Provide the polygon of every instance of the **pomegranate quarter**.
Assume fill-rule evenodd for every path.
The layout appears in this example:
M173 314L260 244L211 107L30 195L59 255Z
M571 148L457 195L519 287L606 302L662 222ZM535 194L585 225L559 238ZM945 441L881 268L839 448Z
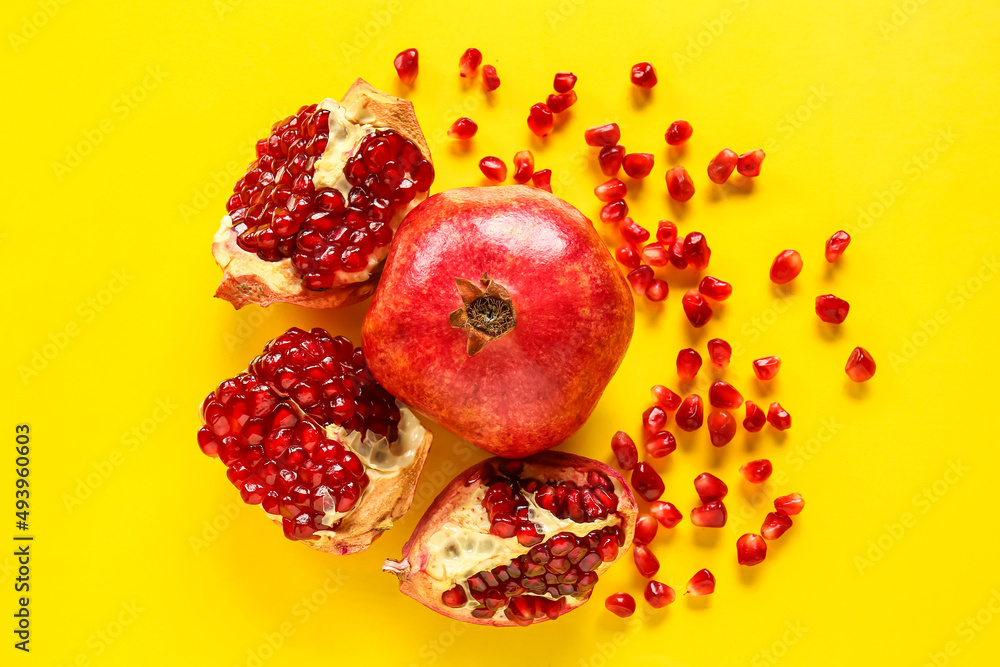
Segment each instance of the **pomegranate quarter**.
M510 458L526 456L564 441L584 424L623 358L634 330L634 307L629 287L595 228L577 209L551 195L525 185L454 189L430 197L410 213L397 231L382 277L363 326L364 351L373 374L388 391L460 437L492 453Z

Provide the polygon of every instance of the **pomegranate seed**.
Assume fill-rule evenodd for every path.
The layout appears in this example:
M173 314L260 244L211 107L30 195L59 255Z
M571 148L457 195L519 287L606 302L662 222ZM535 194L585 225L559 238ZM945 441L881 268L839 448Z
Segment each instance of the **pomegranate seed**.
M688 582L687 587L687 592L689 595L696 596L706 595L714 593L716 584L716 580L713 574L707 569L702 569L695 573Z
M623 431L618 431L612 436L611 447L620 468L627 471L634 469L638 461L638 453L636 445L630 436Z
M772 402L769 408L766 421L779 431L787 430L791 425L791 415L777 402Z
M798 276L802 268L803 263L801 257L796 250L786 249L777 255L771 266L770 273L770 280L776 284L786 284Z
M759 175L761 164L765 156L764 150L759 149L754 150L740 155L737 162L737 171L742 175L748 177L755 177Z
M605 600L605 605L607 609L618 616L623 618L631 616L635 611L636 605L634 599L629 593L619 592L611 595Z
M648 62L641 62L632 66L630 75L630 79L633 84L641 88L649 89L655 86L657 82L657 77L654 67Z
M673 588L668 585L652 580L645 586L644 596L648 604L655 608L662 608L672 603L675 599L675 592Z
M479 168L487 179L494 183L502 183L507 178L507 167L503 161L499 158L494 156L488 156L481 159L479 163Z
M563 113L577 101L577 95L575 91L570 91L565 93L549 94L545 103L551 111L556 114Z
M854 349L849 357L845 370L850 379L856 382L863 382L868 380L874 375L876 368L876 364L870 353L865 349L859 346Z
M616 145L620 139L621 135L619 126L615 123L608 123L600 125L594 126L587 129L584 134L585 141L588 145L596 147L607 147Z
M459 64L460 76L464 78L469 77L473 77L476 73L482 61L482 54L477 48L469 48L464 52L460 58Z
M732 353L732 348L730 344L721 338L715 338L709 340L707 344L708 352L713 364L718 367L722 368L727 367L730 361Z
M627 274L627 279L636 295L644 295L647 288L654 277L654 273L651 267L647 265L641 265Z
M692 394L684 399L678 409L675 415L675 421L678 427L683 430L689 432L699 429L703 423L703 407L701 397L696 394Z
M654 164L654 156L650 153L629 153L623 157L622 166L627 175L633 178L639 179L644 178L649 174Z
M709 178L716 184L722 184L726 182L736 167L738 160L737 154L729 148L725 148L716 155L710 162L707 169Z
M780 358L772 355L760 358L753 361L753 370L758 379L762 381L768 381L773 379L778 373L780 368L781 362Z
M725 410L714 410L708 415L707 422L711 443L718 448L729 443L735 435L736 429L736 423L731 413Z
M638 516L635 524L634 543L638 545L647 545L654 539L658 528L658 523L655 517L650 514L643 513Z
M674 244L677 239L677 225L671 221L665 220L659 220L658 227L656 233L657 240L664 246L668 248Z
M552 173L550 169L542 169L533 173L531 178L533 186L550 193L552 192L551 185L551 177Z
M681 270L687 268L687 261L683 255L683 250L684 238L677 238L670 249L670 263L676 268Z
M655 405L644 411L642 419L643 423L643 429L647 438L652 437L664 428L668 419L667 413L659 405Z
M850 235L846 232L841 230L834 233L827 241L825 247L825 258L830 263L835 263L843 253L851 241Z
M513 179L516 183L523 184L528 182L534 172L534 160L533 155L530 150L518 151L514 156L513 161L514 168Z
M706 503L724 499L728 492L728 487L722 480L710 473L705 472L697 476L694 480L695 489L702 503Z
M401 82L405 85L412 85L417 77L419 66L419 57L417 49L413 48L400 52L395 58L393 63Z
M663 480L657 472L647 462L639 462L632 472L631 479L631 485L638 495L644 499L651 502L657 500L663 494L665 487Z
M578 78L571 72L565 71L555 73L553 85L555 91L559 93L564 93L572 90Z
M804 507L804 501L800 493L792 493L787 495L774 499L774 506L777 513L782 515L789 516L796 515L800 513Z
M671 529L677 525L682 520L683 516L681 512L671 503L664 501L656 501L650 504L650 512L664 528Z
M711 527L715 528L722 527L726 524L727 518L727 511L723 502L717 500L708 502L703 505L692 510L690 519L693 525L699 527Z
M660 431L645 441L645 447L647 455L652 458L661 458L667 456L676 450L676 442L674 436L668 431Z
M749 533L741 536L737 541L737 554L739 565L753 566L763 562L766 556L766 543L762 537L756 534Z
M625 153L625 149L622 145L604 146L599 152L598 159L602 173L607 176L613 176L617 174L622 165Z
M650 232L630 218L625 218L620 225L620 232L625 240L634 244L640 244L650 239Z
M594 194L601 202L610 202L614 200L623 199L627 194L627 187L624 182L616 178L612 178L607 181L595 187Z
M707 243L706 237L701 232L690 232L685 236L683 246L683 254L688 266L700 271L708 267L711 255L711 250Z
M464 140L471 139L476 133L478 129L478 125L471 119L467 117L461 117L452 124L447 133L450 138Z
M744 428L749 432L758 432L762 429L766 422L766 416L764 410L748 399L745 404L746 415L743 424Z
M553 116L551 111L545 103L536 103L530 109L527 121L530 130L538 137L543 137L549 134L553 127Z
M618 262L630 269L636 269L641 263L640 255L634 244L630 243L623 243L616 248L616 258Z
M670 389L662 385L655 385L651 388L651 392L658 405L668 411L673 411L677 409L681 402L681 397Z
M634 561L639 572L644 578L651 578L659 571L659 561L647 545L637 544L633 550Z
M741 474L750 482L756 484L762 483L768 479L772 473L773 469L771 462L767 459L757 459L749 462L740 467Z
M678 352L676 363L678 376L682 379L687 380L691 380L696 376L702 365L702 359L699 353L695 350L691 348L684 348Z
M654 302L660 302L666 299L669 293L669 284L664 280L654 278L647 287L645 293L647 298Z
M628 206L624 200L619 199L608 203L603 206L600 212L600 217L603 223L617 223L622 221L628 215Z
M792 519L785 515L773 512L767 514L761 528L761 535L768 540L775 540L782 536L792 525Z
M731 284L711 276L705 276L700 283L698 288L701 293L707 297L717 301L723 301L729 298L732 293L732 288Z
M685 168L681 166L677 166L668 170L666 174L666 182L669 194L675 200L679 202L685 202L691 199L695 192L694 184Z
M693 129L691 125L688 121L679 119L673 122L668 128L665 134L665 139L668 145L674 146L682 144L688 140L693 135Z
M839 324L845 320L848 314L850 306L848 302L831 294L816 296L815 303L815 310L818 317L823 321L828 323Z
M656 267L666 266L669 262L669 249L664 247L660 242L655 242L647 245L642 248L641 254L643 262L651 266Z
M688 290L682 299L682 305L686 316L694 327L699 328L705 325L712 317L712 310L702 295L696 290Z
M488 64L483 67L483 74L482 79L484 87L487 92L491 92L495 90L499 87L501 82L498 76L495 66Z
M724 381L716 381L709 387L709 402L713 407L734 409L740 407L743 403L743 398L739 391L735 389L732 385Z

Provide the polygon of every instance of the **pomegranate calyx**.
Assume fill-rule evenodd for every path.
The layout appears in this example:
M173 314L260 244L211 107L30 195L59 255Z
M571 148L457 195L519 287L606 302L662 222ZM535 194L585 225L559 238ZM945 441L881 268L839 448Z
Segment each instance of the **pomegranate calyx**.
M456 278L457 288L463 303L461 307L449 314L450 326L468 333L467 353L471 357L483 349L487 343L511 332L516 324L516 315L510 295L506 288L492 280L484 273L478 284L463 278Z

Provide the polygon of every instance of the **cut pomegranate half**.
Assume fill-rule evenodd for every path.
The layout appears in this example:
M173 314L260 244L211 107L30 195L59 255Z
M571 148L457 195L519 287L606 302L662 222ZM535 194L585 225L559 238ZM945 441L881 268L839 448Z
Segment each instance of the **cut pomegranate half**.
M424 199L435 178L430 153L409 102L381 92L359 78L339 103L331 99L300 108L294 115L275 123L269 136L257 142L255 159L237 182L212 246L213 257L223 270L223 279L215 294L239 308L250 302L265 306L278 301L319 308L346 306L362 300L372 294L396 228L407 212Z
M579 456L558 452L544 452L517 461L493 457L461 473L435 499L403 549L402 560L386 560L383 570L398 575L401 591L435 611L456 620L492 626L528 625L556 618L586 602L602 574L627 551L632 542L637 511L635 501L624 479L607 465Z

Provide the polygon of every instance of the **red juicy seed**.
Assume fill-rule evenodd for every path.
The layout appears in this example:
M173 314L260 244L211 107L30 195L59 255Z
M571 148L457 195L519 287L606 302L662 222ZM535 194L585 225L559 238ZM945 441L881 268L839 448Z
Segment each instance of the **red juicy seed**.
M798 515L804 507L804 500L800 493L793 493L774 499L774 505L775 509L778 514L788 516Z
M770 280L776 284L786 284L798 276L801 271L803 264L801 257L796 250L787 249L777 255L772 264L770 271Z
M656 267L666 266L669 262L669 249L664 247L660 242L655 242L647 245L642 248L641 255L643 262L651 266Z
M684 399L680 405L675 415L675 421L680 429L690 432L701 428L703 421L703 406L701 397L696 394L692 394Z
M670 454L676 449L676 442L674 437L669 431L660 431L645 441L645 448L648 456L652 458L661 458Z
M634 536L634 543L638 545L647 545L654 539L657 531L658 525L657 519L652 514L640 514L636 520Z
M625 240L634 244L641 244L646 242L650 237L650 232L630 218L625 218L620 225L619 230Z
M745 403L746 414L743 423L744 428L749 432L759 432L763 427L766 422L766 415L762 409L751 401L747 400Z
M654 156L650 153L629 153L623 157L622 167L628 176L639 179L646 177L651 171L654 164Z
M656 500L663 494L665 487L663 480L657 472L647 462L640 462L633 471L631 477L631 483L633 488L639 496L648 501L652 501Z
M442 600L447 607L454 608L458 608L464 606L467 601L467 596L464 589L461 585L458 585L446 591L442 595Z
M666 182L669 194L675 200L679 202L685 202L691 199L695 192L694 184L685 168L681 166L677 166L668 170L666 174Z
M683 251L684 238L677 238L670 249L670 262L676 269L683 269L687 268L687 260L684 258Z
M401 82L405 85L412 85L417 76L419 67L419 58L417 49L412 48L400 52L395 58L393 63Z
M616 248L616 259L623 265L630 269L635 269L640 265L641 261L639 252L633 244L629 243L623 243Z
M874 374L876 370L876 364L870 353L861 346L854 348L849 358L844 370L853 382L864 382L870 379Z
M534 160L533 155L530 150L524 150L516 153L513 159L514 170L513 175L513 179L516 183L523 184L528 182L534 172Z
M728 488L722 480L715 476L709 473L702 473L695 478L694 483L695 488L702 502L706 503L717 500L721 500L728 494Z
M762 537L756 534L749 533L741 536L737 541L737 554L739 565L753 566L763 562L766 556L766 543Z
M547 96L546 104L551 111L556 114L563 113L577 101L577 95L575 91L570 91L563 93L551 94Z
M715 528L722 527L726 524L727 518L727 513L725 505L722 501L712 501L693 509L690 517L692 524L698 527L711 527Z
M729 443L735 435L736 429L736 423L731 413L725 410L714 410L708 415L707 424L712 444L717 447L723 446Z
M487 92L491 92L495 90L499 87L501 82L496 70L495 66L488 64L483 67L482 79L484 88Z
M677 525L682 520L683 516L681 512L671 503L664 501L656 501L650 504L650 512L664 528L671 529Z
M674 146L682 144L688 140L693 135L693 129L690 123L685 120L675 120L668 128L665 134L665 140L669 145Z
M563 93L572 90L578 78L572 72L564 71L555 73L553 87L556 92Z
M619 467L624 470L632 470L638 462L638 453L636 445L630 436L626 433L622 431L618 431L613 436L611 442L611 447L617 461Z
M677 356L676 363L677 373L680 378L686 380L691 380L696 376L702 365L702 359L699 353L695 350L691 348L684 348L679 351Z
M825 322L835 324L840 324L845 320L848 314L850 306L848 302L831 294L816 296L815 303L815 310L818 317Z
M605 204L600 211L600 219L606 223L619 223L628 215L628 206L624 200L619 199Z
M704 269L708 267L711 255L711 250L704 235L699 232L690 232L684 237L683 254L688 266L698 270Z
M605 604L607 609L616 615L623 618L631 616L635 611L636 605L633 597L627 593L619 592L611 595L606 599Z
M479 163L479 168L487 179L494 183L500 183L507 179L507 166L500 158L493 156L488 156L481 159Z
M536 103L530 109L527 121L529 129L538 137L543 137L549 134L553 127L553 113L545 103Z
M787 430L791 425L791 415L777 402L773 402L769 407L767 415L767 422L780 431Z
M851 240L850 235L846 232L841 230L833 234L827 241L825 247L825 258L830 263L835 263L845 251Z
M550 169L542 169L533 173L531 178L533 186L550 193L552 192L551 185L551 179L552 173Z
M756 484L762 483L768 479L772 473L773 467L770 461L766 459L752 460L740 467L741 474L750 482Z
M765 156L764 150L758 149L740 155L737 162L737 171L742 175L748 177L755 177L759 175L761 164Z
M652 268L647 265L640 265L639 267L629 272L626 277L636 295L644 295L648 286L653 279L654 275Z
M637 544L633 550L634 561L639 572L644 578L651 578L659 571L659 561L647 545Z
M594 126L587 129L584 134L585 141L588 145L596 147L606 147L615 146L620 139L621 135L619 126L615 123L608 123L600 125Z
M657 82L657 78L655 68L648 62L641 62L632 66L630 74L630 81L635 85L641 88L649 89L655 86Z
M732 348L730 344L724 340L719 338L709 339L707 345L709 356L715 366L722 368L726 367L730 362L732 352Z
M675 599L675 590L670 586L654 580L649 582L644 590L644 596L648 604L655 608L662 608L672 603Z
M737 154L729 148L725 148L716 155L710 162L707 169L709 178L716 184L722 184L726 182L736 167L738 160Z
M792 525L792 519L785 515L773 512L767 514L761 528L760 534L767 540L775 540L782 536Z
M743 403L743 396L732 385L724 381L716 381L710 386L709 393L709 402L713 407L720 408L739 408Z
M468 140L475 136L479 126L470 118L466 117L461 117L452 124L447 133L450 138L462 140Z
M656 302L660 302L666 299L669 293L669 286L667 282L661 279L653 279L646 288L646 297L651 301Z
M594 194L601 202L610 202L614 200L623 199L627 194L627 187L624 182L616 178L613 178L595 187Z
M729 298L732 293L732 288L731 284L711 276L705 276L700 283L698 288L701 293L707 297L717 301L723 301Z
M677 409L681 402L681 397L670 389L662 385L655 385L651 388L651 392L658 405L668 411L673 411Z
M482 54L477 48L469 48L464 52L460 58L459 64L460 76L464 78L467 77L473 77L482 62Z
M773 379L777 375L780 368L781 362L780 358L772 355L760 358L753 361L753 370L758 379L762 381L768 381Z
M696 596L706 595L714 593L716 585L716 580L713 574L707 569L702 569L695 573L688 582L687 587L687 591L689 595Z
M682 299L682 304L685 314L692 325L697 328L704 326L712 317L712 310L703 296L696 290L688 290Z
M669 248L674 244L677 239L677 227L675 223L667 220L659 220L658 227L656 233L657 240L665 247Z
M599 163L602 173L607 176L613 176L617 174L622 165L625 153L625 148L620 145L613 145L611 146L605 146L599 151L598 158Z

